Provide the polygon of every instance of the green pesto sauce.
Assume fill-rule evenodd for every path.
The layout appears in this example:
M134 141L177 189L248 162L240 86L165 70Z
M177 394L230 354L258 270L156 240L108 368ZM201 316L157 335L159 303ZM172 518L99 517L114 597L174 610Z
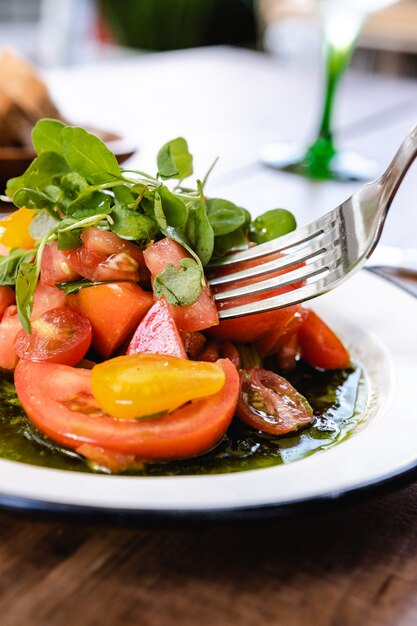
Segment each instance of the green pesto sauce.
M276 437L251 429L235 418L223 440L213 449L198 458L150 464L125 472L129 475L149 476L211 474L251 470L292 462L308 456L319 450L329 448L348 436L360 420L365 410L367 395L363 376L360 368L322 372L300 363L292 373L283 375L305 396L313 408L315 418L312 425L292 435ZM95 472L83 459L73 452L60 448L42 435L31 425L16 396L14 385L6 379L0 379L0 458L50 468L83 472Z

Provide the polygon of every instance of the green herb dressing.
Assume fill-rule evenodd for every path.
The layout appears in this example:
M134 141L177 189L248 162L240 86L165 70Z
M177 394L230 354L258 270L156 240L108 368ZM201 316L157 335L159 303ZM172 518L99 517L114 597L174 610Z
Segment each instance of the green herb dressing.
M356 428L364 413L367 401L367 391L361 368L322 372L300 363L295 370L286 376L299 392L306 397L314 411L315 419L312 425L292 435L278 438L252 430L235 419L226 436L214 449L197 458L181 461L148 464L125 473L130 475L151 476L225 473L263 468L295 461L332 446L344 439ZM0 379L0 458L51 468L83 472L94 472L76 453L64 450L42 436L29 422L16 396L14 385L6 379Z

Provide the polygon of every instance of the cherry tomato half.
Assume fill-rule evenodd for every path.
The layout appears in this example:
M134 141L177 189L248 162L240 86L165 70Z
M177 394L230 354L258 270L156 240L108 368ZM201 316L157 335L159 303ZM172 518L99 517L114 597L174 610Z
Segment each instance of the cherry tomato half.
M167 415L147 420L133 420L125 421L110 417L102 411L93 397L91 387L91 371L51 363L37 363L20 360L15 371L15 383L18 396L30 420L46 435L60 444L78 450L83 443L122 453L132 454L141 459L168 459L192 457L209 449L219 441L226 431L234 415L239 389L239 378L235 367L229 360L222 360L218 362L225 375L226 381L222 389L217 394L188 404Z
M240 393L237 408L237 415L243 422L256 429L275 435L283 435L296 430L311 423L313 416L313 411L305 398L295 390L287 380L272 372L258 367L240 370Z
M16 353L20 358L37 362L59 363L69 365L74 365L80 361L86 353L91 343L92 333L91 325L87 317L80 310L70 307L60 307L48 311L32 322L32 334L27 333L24 329L20 331L16 338L15 345Z
M301 354L306 362L315 367L323 369L337 369L350 366L350 358L349 353L335 333L323 322L319 316L311 310L308 310L308 315L298 331L298 339L301 350Z

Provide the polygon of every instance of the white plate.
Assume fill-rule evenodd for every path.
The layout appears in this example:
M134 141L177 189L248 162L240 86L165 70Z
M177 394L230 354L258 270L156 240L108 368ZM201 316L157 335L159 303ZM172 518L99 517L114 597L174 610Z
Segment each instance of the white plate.
M347 439L329 450L317 453L308 458L285 465L237 473L201 476L161 477L134 477L82 474L36 467L4 460L0 460L0 502L2 506L67 511L144 515L227 515L245 511L250 513L277 508L280 512L298 503L330 498L376 484L401 474L417 466L417 300L381 278L363 270L343 286L314 302L314 307L350 345L364 365L370 393L367 409L360 428Z

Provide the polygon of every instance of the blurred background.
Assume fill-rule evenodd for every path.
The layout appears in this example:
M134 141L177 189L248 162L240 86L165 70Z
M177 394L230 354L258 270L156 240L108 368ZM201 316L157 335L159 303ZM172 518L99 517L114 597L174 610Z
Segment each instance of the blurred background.
M138 52L159 51L220 44L227 44L262 49L286 62L318 65L320 61L320 44L318 28L312 0L58 0L0 0L0 47L7 46L14 48L38 65L45 68L79 64L130 55ZM403 0L371 16L361 34L353 61L354 67L374 72L417 76L417 0Z

